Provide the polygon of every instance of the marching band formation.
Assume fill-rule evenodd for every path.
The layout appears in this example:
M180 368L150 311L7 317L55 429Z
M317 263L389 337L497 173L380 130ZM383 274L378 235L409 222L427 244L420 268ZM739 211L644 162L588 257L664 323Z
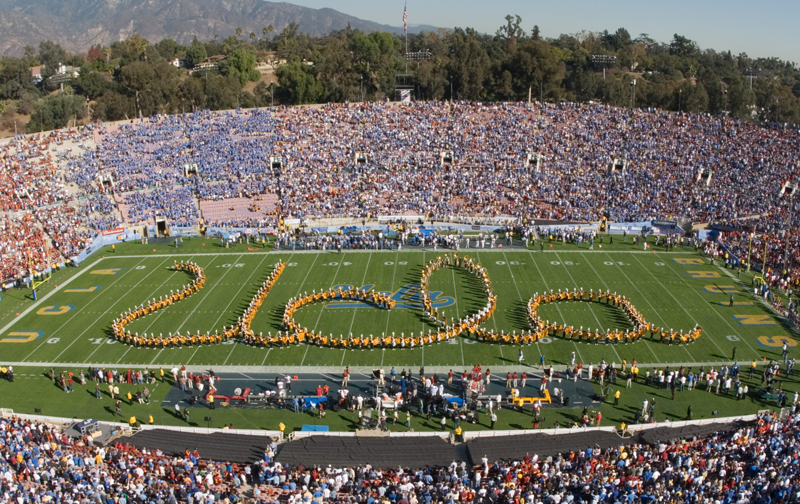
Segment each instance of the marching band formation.
M237 324L230 327L223 326L223 331L220 335L219 330L212 334L203 334L199 331L195 334L182 335L178 332L169 334L165 338L162 333L157 336L145 334L141 335L125 330L125 326L137 319L171 305L178 301L182 300L198 291L204 286L206 279L203 269L193 262L176 262L173 267L173 271L185 271L191 273L195 277L192 283L177 292L171 291L169 296L162 296L159 300L153 299L146 307L143 303L137 310L128 310L112 322L112 330L116 340L140 348L151 348L155 349L172 348L179 348L186 345L218 344L240 334L251 335L250 325L255 314L271 288L285 268L285 263L280 262L263 284L243 315L238 319Z
M687 333L658 328L645 320L643 316L626 297L616 293L587 291L582 290L551 292L541 295L537 293L528 303L528 316L530 325L537 332L537 339L547 336L560 337L583 342L606 343L623 343L634 342L643 337L649 332L652 340L657 334L660 341L672 344L691 343L701 336L702 328L697 325ZM617 307L623 311L633 325L633 329L624 331L609 329L604 332L599 329L595 330L580 328L543 320L537 314L538 307L543 303L548 303L557 301L576 301L605 303Z
M283 321L286 330L273 335L255 334L251 329L251 323L266 297L286 267L285 262L280 261L260 288L237 323L212 334L176 334L161 335L132 333L124 328L135 320L169 306L195 293L204 286L206 279L203 269L192 262L174 263L173 270L190 272L195 279L182 289L122 314L111 323L115 340L138 347L159 349L181 347L185 345L217 344L239 335L250 345L262 347L284 347L302 342L323 347L347 349L409 348L436 343L462 335L470 335L483 342L513 344L530 344L549 336L592 343L623 343L634 342L650 333L650 338L671 344L691 343L702 335L702 327L696 326L687 333L659 328L648 322L626 297L615 293L578 290L537 294L528 302L528 316L532 331L506 333L485 330L478 327L495 313L497 301L487 270L467 256L460 257L456 252L451 258L448 253L430 261L421 271L420 293L423 309L440 328L437 332L401 334L353 335L336 337L311 330L294 321L294 314L298 308L316 302L343 301L351 300L390 310L397 304L389 293L367 291L360 289L331 289L291 298L285 307ZM434 272L451 265L476 275L482 281L488 302L480 311L457 320L451 320L432 305L428 281ZM625 331L610 329L605 331L580 328L543 320L536 314L540 304L559 301L575 301L604 303L620 308L634 327Z

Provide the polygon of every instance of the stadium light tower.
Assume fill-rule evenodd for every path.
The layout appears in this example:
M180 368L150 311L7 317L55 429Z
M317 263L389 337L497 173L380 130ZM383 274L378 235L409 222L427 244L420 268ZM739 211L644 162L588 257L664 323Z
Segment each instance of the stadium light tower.
M591 61L593 65L601 67L603 72L603 81L606 77L606 68L612 66L616 61L616 56L604 55L600 54L596 54L591 56Z

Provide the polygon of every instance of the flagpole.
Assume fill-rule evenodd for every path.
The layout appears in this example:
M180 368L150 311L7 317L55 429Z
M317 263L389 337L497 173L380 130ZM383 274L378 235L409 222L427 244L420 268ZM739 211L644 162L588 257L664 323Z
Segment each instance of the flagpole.
M407 24L407 0L404 5L404 11L403 18L404 24L405 46L405 73L408 74L408 47Z

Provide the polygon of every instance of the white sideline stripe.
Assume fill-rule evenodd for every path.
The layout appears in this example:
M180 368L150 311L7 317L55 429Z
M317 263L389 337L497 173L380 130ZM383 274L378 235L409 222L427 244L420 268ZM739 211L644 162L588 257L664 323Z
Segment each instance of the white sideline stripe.
M79 277L89 269L93 267L104 259L100 258L90 265L62 283L59 288L56 288L51 292L41 298L28 308L22 312L15 319L0 330L0 334L4 334L9 329L18 322L21 318L25 316L61 289L66 286Z
M653 254L653 251L631 250L596 251L578 250L551 250L537 251L521 248L497 248L493 249L480 249L481 253L485 252L490 253L519 252L530 252L536 255L543 253L548 254L570 253L591 254L598 252L612 254ZM233 255L253 256L262 255L303 254L339 255L336 251L310 250L291 250L281 249L264 252L253 251L249 252L200 252L191 255L216 255L220 256ZM167 257L179 259L181 254L142 254L140 255L115 255L114 258L122 258L129 259L145 257ZM352 249L345 253L397 253L397 250ZM433 247L427 250L418 248L401 250L400 252L412 252L420 253L433 252ZM696 255L694 251L667 252L672 255ZM454 249L442 249L437 252L459 252ZM460 249L464 250L478 250L476 249ZM668 253L663 251L659 253Z
M340 374L345 366L315 366L307 365L300 369L295 365L273 366L243 365L229 365L225 366L196 364L198 365L186 365L187 370L193 372L204 372L211 368L218 372L276 374ZM103 369L118 368L113 362L3 362L4 365L20 367L65 367L76 368L97 367ZM710 366L719 367L733 364L729 359L721 361L705 361L654 363L641 363L636 365L641 368L662 368L667 364L671 367L692 367L700 364ZM492 366L493 374L518 371L520 366L516 365ZM376 370L377 366L350 366L351 376L357 373L366 374ZM441 366L425 366L427 371L433 373L446 373L454 367L450 364ZM146 363L125 363L125 368L140 369L155 367ZM166 370L184 365L182 361L177 363L161 363L156 366ZM751 364L751 359L735 361L742 366ZM558 372L562 372L567 366L559 365L553 368ZM581 381L589 381L582 377ZM494 382L499 379L494 376ZM526 369L534 368L529 365Z

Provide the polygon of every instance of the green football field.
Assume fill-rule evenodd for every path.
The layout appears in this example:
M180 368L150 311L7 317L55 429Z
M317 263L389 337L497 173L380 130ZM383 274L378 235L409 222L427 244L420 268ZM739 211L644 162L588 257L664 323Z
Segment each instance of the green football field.
M136 349L109 338L110 323L121 312L180 288L191 280L187 273L171 270L174 260L193 261L205 269L208 282L199 292L174 305L129 324L131 332L153 334L213 332L233 323L279 260L288 264L253 321L252 330L266 334L280 332L284 306L292 296L337 286L351 286L393 293L397 306L391 311L339 302L303 306L294 314L297 321L311 330L334 335L416 334L435 329L419 305L416 286L423 263L450 251L409 251L295 252L240 245L225 250L211 240L186 239L186 246L122 244L112 254L110 247L89 257L80 267L59 271L38 292L38 302L25 289L4 292L0 306L0 354L3 364L28 365L169 366L178 365L276 369L303 366L436 366L462 368L478 364L497 367L516 365L520 347L479 342L465 337L413 349L341 350L299 344L285 349L255 348L233 340L220 345L159 349ZM797 343L787 326L750 291L750 276L715 266L689 249L646 251L618 242L594 250L559 244L530 250L478 249L460 250L486 267L498 298L496 312L482 327L507 332L529 330L525 307L532 295L552 289L608 290L627 296L648 321L660 327L689 331L696 323L703 327L703 336L692 345L671 345L647 339L629 344L592 344L549 338L522 348L527 363L537 363L543 353L547 363L568 363L573 351L584 364L625 360L656 365L730 362L735 348L737 361L780 357L783 341L793 348ZM435 306L451 319L473 313L487 302L478 278L452 266L433 273L429 286ZM627 329L631 325L618 309L597 303L562 302L543 305L538 312L543 319L562 321L574 327Z

